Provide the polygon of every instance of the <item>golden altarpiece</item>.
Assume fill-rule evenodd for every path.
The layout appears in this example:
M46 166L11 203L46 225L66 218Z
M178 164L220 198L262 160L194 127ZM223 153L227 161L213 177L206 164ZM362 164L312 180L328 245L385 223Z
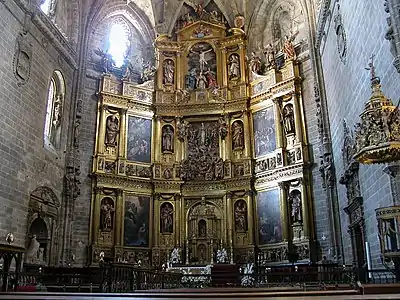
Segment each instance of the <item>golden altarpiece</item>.
M172 37L160 36L155 41L157 64L154 79L139 84L105 73L101 78L98 107L96 147L93 159L93 192L92 196L89 259L91 264L97 264L101 256L110 261L147 264L157 266L166 263L173 249L178 248L181 254L181 265L205 265L215 262L215 252L223 247L227 250L230 264L257 261L262 264L287 262L294 248L299 260L308 261L312 258L314 233L308 169L308 153L298 67L293 57L286 57L279 69L275 64L268 67L262 74L248 65L245 33L239 28L227 28L223 19L215 11L205 18L207 11L202 11L203 16L187 16Z

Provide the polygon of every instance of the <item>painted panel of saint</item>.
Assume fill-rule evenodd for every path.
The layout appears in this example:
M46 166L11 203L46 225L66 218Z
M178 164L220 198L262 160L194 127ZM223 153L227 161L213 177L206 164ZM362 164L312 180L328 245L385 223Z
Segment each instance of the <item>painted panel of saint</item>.
M188 73L186 77L186 89L191 90L197 89L200 90L217 87L216 75L217 73L216 54L214 50L210 44L203 42L195 44L189 51L188 60Z
M266 244L277 243L282 241L282 234L281 215L280 208L279 189L272 189L274 190L264 191L257 194L257 211L258 219L259 241L260 245Z
M149 247L149 221L150 203L151 199L150 196L130 195L125 195L124 218L124 246L130 246Z
M172 203L166 202L161 205L160 210L160 232L163 233L173 233L173 215L174 211Z
M255 152L255 156L258 157L268 154L276 149L276 137L275 126L274 109L271 105L271 107L265 109L254 113L253 115L254 125L254 130Z
M131 161L135 161L139 162L150 163L151 161L151 142L152 124L152 120L134 116L129 116L128 121L127 149L127 159Z

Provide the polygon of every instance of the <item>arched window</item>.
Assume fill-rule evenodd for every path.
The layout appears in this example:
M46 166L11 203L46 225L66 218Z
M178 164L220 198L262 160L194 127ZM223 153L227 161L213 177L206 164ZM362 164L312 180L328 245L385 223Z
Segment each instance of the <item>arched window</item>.
M115 66L119 68L123 65L125 57L129 48L130 44L130 30L126 22L122 18L118 18L112 22L109 33L108 44L109 42L108 52L113 58L115 62Z
M49 149L54 150L60 150L61 130L62 118L63 106L65 91L65 86L64 79L60 71L55 71L52 76L50 82L47 94L47 99L46 114L44 132L44 146Z

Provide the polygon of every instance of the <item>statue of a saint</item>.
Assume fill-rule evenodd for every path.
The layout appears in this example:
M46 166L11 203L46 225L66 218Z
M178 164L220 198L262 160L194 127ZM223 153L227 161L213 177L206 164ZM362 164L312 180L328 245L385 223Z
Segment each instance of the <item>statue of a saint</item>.
M265 60L266 61L265 64L266 70L269 70L275 68L275 58L274 47L271 43L269 44L268 44L264 50Z
M25 256L26 263L34 264L38 264L39 262L39 253L40 243L37 241L36 236L37 235L33 235L31 239L27 250Z
M174 76L175 70L174 63L172 60L168 59L169 60L165 60L163 65L164 69L164 84L168 85L172 85L174 82Z
M115 147L117 144L117 140L116 140L119 130L119 122L118 118L114 115L110 115L112 116L107 117L106 122L106 123L105 144L108 146Z
M247 229L247 212L246 203L242 200L238 200L235 204L235 213L234 211L235 219L235 230L238 231L246 231Z
M226 121L224 117L220 117L219 120L219 134L221 138L221 139L225 139L228 133L228 126Z
M174 134L173 130L170 125L167 125L163 127L162 134L162 151L165 152L173 152L173 138Z
M293 107L291 104L289 104L285 106L283 112L284 123L285 133L287 134L296 132L295 131L294 116Z
M112 200L106 199L107 200L103 200L103 202L101 205L101 226L102 230L107 231L109 231L113 229L113 224L112 219L113 221L112 215L114 212L115 211L114 206L112 202Z
M289 200L291 203L291 215L293 219L294 222L299 222L302 220L301 213L301 196L300 192L296 191L292 191L289 196Z
M206 143L206 132L205 128L204 123L201 124L200 133L200 145L205 145Z
M239 149L243 149L244 147L244 134L243 123L240 121L235 121L232 125L232 146L233 150Z
M219 180L224 178L224 163L222 158L219 158L215 164L215 179Z
M202 90L207 88L207 79L205 75L204 75L201 71L197 77L196 88Z
M183 120L178 120L177 123L177 127L178 131L177 132L177 136L180 141L184 141L185 137L186 137L188 132L189 124L187 121Z
M173 208L172 204L168 203L164 203L161 207L160 211L161 225L160 231L163 233L172 233L173 231Z
M294 39L298 33L297 31L296 33L289 35L291 36L286 35L285 38L282 51L284 54L285 61L286 60L292 59L295 60L296 58L296 54L295 49L293 43Z
M251 71L257 74L259 74L261 70L261 61L259 57L254 53L256 52L252 52L251 55L250 61L250 65Z
M235 54L230 55L229 60L228 67L228 71L229 79L232 80L238 79L240 76L240 61L239 63L240 58L238 54L235 53Z

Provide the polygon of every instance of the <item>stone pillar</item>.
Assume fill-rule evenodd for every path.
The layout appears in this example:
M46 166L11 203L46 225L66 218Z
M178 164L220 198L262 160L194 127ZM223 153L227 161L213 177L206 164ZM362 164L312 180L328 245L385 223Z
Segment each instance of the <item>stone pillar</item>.
M296 138L296 142L301 143L303 140L302 129L303 123L302 125L302 120L301 107L299 102L301 99L297 97L297 94L295 93L292 94L293 104L294 114L295 128Z
M279 187L280 195L281 210L283 234L283 240L286 241L290 240L290 235L291 237L290 230L290 217L288 213L287 193L287 189L288 187L286 182L280 182L278 183Z
M283 148L284 144L283 139L283 135L282 126L280 101L277 99L275 99L273 100L274 104L275 122L276 134L276 148Z
M119 150L118 157L121 158L126 158L126 138L127 134L126 123L127 113L127 109L121 109L120 114L120 122L119 141Z
M163 70L164 58L160 53L159 56L159 63L157 73L157 89L162 90L163 86Z
M228 239L229 247L233 247L233 234L232 229L233 231L232 218L233 213L232 208L232 193L230 192L228 192L225 197L226 198L227 208L227 220L228 226L227 230L228 234Z

